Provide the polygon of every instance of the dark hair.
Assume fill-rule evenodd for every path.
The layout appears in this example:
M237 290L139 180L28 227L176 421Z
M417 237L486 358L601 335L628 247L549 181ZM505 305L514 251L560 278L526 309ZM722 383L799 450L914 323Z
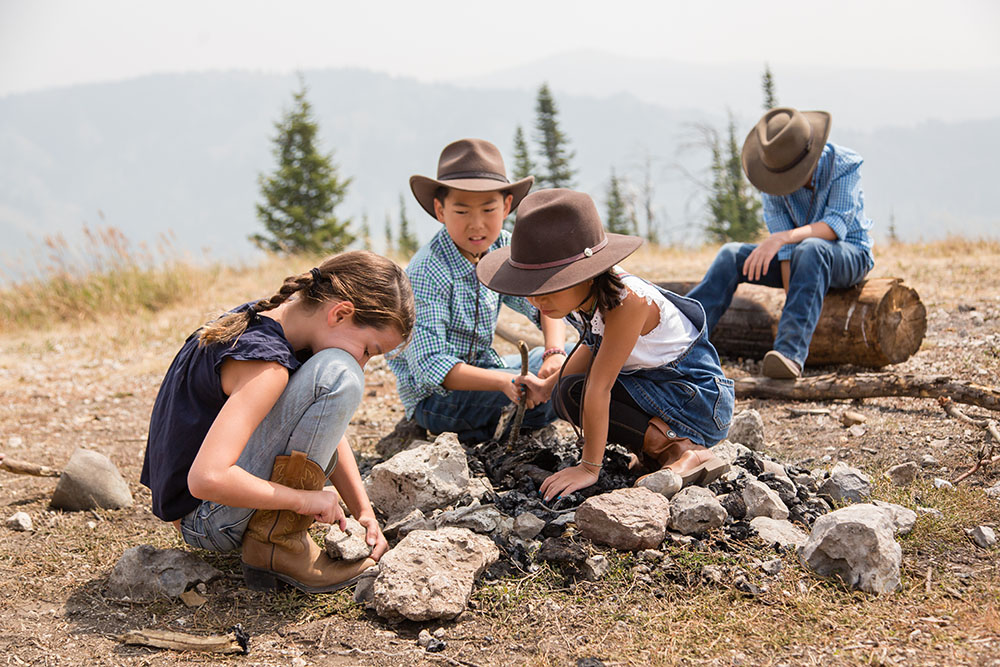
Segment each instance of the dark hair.
M624 284L619 274L610 269L595 277L592 291L596 297L596 305L602 315L615 308L622 303L624 295Z
M297 294L305 307L311 310L328 301L350 301L354 306L353 320L359 326L381 329L393 326L405 340L410 336L415 320L415 309L411 286L404 271L391 260L369 251L359 250L342 253L329 257L316 268L301 274L287 277L277 292L269 298L259 300L245 311L229 313L203 326L198 333L200 345L231 342L243 334L255 315L275 308Z
M433 198L438 201L444 206L445 200L452 189L446 186L439 186L435 191ZM501 197L505 200L507 196L513 193L509 190L500 190Z

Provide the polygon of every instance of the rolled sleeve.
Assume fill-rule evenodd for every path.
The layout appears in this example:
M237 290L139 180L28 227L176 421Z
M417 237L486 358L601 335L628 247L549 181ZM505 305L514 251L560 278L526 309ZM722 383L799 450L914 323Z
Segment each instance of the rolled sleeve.
M859 217L859 213L863 210L862 193L860 175L857 164L852 164L843 174L839 174L832 182L826 206L819 220L827 224L834 232L839 240L845 240L851 224Z

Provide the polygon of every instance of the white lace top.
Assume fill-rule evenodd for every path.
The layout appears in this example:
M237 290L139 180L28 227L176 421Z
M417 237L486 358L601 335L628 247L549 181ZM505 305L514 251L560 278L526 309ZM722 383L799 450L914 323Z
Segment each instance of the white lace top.
M644 335L640 335L622 370L626 371L644 368L656 368L672 361L682 354L698 336L698 331L687 317L670 302L656 287L636 276L625 274L621 276L626 289L658 307L660 316L659 324ZM592 331L599 336L604 336L605 324L600 311L596 310L591 320ZM616 266L612 269L622 275L622 270Z

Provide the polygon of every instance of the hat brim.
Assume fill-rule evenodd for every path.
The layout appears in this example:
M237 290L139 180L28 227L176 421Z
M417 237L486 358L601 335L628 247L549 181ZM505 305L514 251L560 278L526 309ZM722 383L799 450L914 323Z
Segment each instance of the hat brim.
M511 247L506 246L488 253L479 261L476 270L479 280L492 290L504 294L518 296L536 296L556 292L573 286L603 273L634 252L644 242L640 237L607 233L608 244L596 253L564 265L545 269L524 269L513 266L509 263Z
M440 187L469 192L492 192L509 191L512 196L511 212L515 210L522 200L529 192L534 181L534 177L530 176L513 183L503 183L499 181L490 179L458 179L446 181L442 181L419 175L415 175L410 177L410 186L414 196L420 205L428 214L437 219L434 207L434 195Z
M760 145L755 126L748 135L742 149L741 160L747 179L759 190L767 194L780 196L790 194L803 187L809 175L819 161L831 130L831 115L824 111L802 111L811 126L814 137L820 137L821 141L813 141L809 151L794 167L782 172L775 172L769 169L760 158Z

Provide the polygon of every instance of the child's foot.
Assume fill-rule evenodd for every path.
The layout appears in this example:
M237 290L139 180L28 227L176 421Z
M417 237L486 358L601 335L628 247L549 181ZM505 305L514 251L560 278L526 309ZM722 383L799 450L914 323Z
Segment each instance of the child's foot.
M698 485L704 486L714 481L728 470L730 466L712 453L709 449L703 447L686 451L677 460L666 467L676 472L683 482L683 486Z

